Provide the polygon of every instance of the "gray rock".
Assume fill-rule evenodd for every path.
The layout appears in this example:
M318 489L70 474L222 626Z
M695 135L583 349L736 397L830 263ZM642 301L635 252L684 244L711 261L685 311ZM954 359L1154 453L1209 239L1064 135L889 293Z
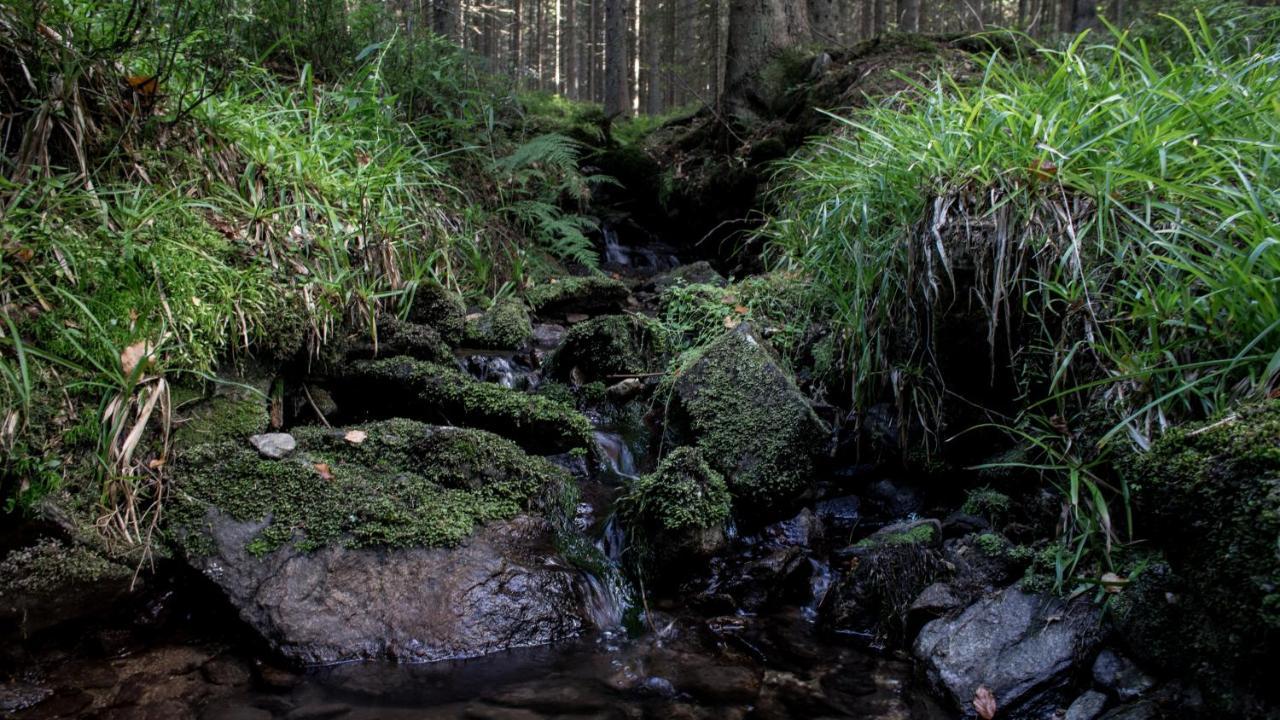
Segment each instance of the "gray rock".
M1092 668L1093 680L1100 686L1114 692L1119 699L1125 702L1135 699L1154 687L1155 681L1136 666L1133 662L1109 649L1104 649L1098 656Z
M1069 603L1047 596L1024 593L1015 585L974 604L956 618L933 620L922 629L914 645L914 654L923 665L930 682L950 696L956 707L971 713L971 702L978 687L984 685L992 692L1001 708L1015 709L1034 702L1045 693L1064 683L1080 658L1088 656L1099 642L1099 610L1086 600Z
M249 441L261 456L267 459L278 460L285 458L296 449L297 443L293 436L287 433L267 433L250 436Z
M824 500L816 504L815 509L819 517L833 529L846 530L853 528L858 522L860 518L860 499L856 496L850 495Z
M49 697L53 693L49 688L19 682L0 684L0 713L6 713L16 712L34 706Z
M542 557L551 551L551 528L545 521L524 516L484 526L456 548L385 549L330 546L305 554L289 543L259 558L245 547L263 528L263 522L238 522L212 509L208 516L213 552L190 560L222 588L243 619L283 655L307 663L329 663L354 659L427 661L476 656L511 648L545 644L575 635L583 628L572 573L546 566Z
M1163 716L1159 708L1153 701L1142 701L1113 709L1102 716L1099 720L1154 720Z
M944 614L961 606L961 601L955 595L952 589L947 583L935 582L924 589L912 603L910 609L912 613L919 612L936 616Z
M1106 695L1094 690L1089 690L1078 697L1068 708L1062 720L1094 720L1101 714L1105 707L1108 699Z

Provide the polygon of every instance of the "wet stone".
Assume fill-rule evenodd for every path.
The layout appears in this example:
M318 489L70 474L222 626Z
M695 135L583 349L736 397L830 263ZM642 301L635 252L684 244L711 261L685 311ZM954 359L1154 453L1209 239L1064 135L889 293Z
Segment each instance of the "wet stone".
M1093 666L1092 671L1094 680L1098 685L1114 692L1121 701L1133 700L1151 689L1155 684L1153 679L1136 666L1133 662L1109 649L1101 651Z
M287 720L328 720L345 717L351 713L352 709L349 705L338 703L324 703L322 704L306 705L295 709L286 716Z
M1062 720L1095 720L1103 711L1107 702L1106 695L1097 691L1090 690L1078 697L1068 708Z
M8 713L29 708L47 699L52 693L51 689L37 685L22 683L7 683L0 686L0 713Z

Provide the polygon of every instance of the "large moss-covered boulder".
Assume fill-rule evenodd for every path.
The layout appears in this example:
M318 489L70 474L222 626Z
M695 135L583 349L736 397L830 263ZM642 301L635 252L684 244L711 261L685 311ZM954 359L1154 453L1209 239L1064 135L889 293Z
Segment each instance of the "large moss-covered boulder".
M675 568L661 568L666 563L707 557L724 543L724 524L729 520L731 498L722 475L710 467L698 448L684 447L675 450L665 457L654 472L636 479L620 502L619 511L626 525L640 531L646 557L640 559L667 575Z
M523 303L510 299L500 299L492 304L485 312L476 317L468 317L465 332L464 342L467 346L484 349L513 350L520 348L532 338L533 330L529 315Z
M1280 663L1280 402L1272 401L1239 409L1215 421L1168 431L1147 453L1133 458L1127 469L1141 533L1156 540L1167 558L1167 565L1150 567L1121 597L1122 623L1134 652L1163 667L1184 670L1214 684L1214 701L1220 706L1232 706L1234 680L1244 680L1243 688L1277 699L1278 694L1265 669Z
M571 405L548 398L478 381L454 368L404 357L353 362L342 370L331 386L340 407L368 407L373 416L406 417L488 430L512 439L528 451L549 454L592 447L593 430L590 422Z
M622 309L629 294L627 286L621 281L601 275L582 277L565 277L534 286L526 291L526 299L533 312L541 317L570 313L585 313L616 312Z
M606 379L616 380L622 376L640 374L656 370L667 347L661 334L651 319L633 315L606 315L580 323L570 329L561 345L549 361L549 374L560 379L568 379L577 367L577 376L586 381Z
M723 474L740 509L762 511L798 496L813 480L814 460L830 433L768 346L746 322L698 352L687 363L673 383L672 420L686 438L698 446L711 466Z
M413 323L428 325L435 329L448 345L457 345L463 338L466 308L461 296L437 283L428 283L416 288L410 306L408 320Z
M438 660L548 642L575 634L582 626L571 574L542 561L555 550L553 527L564 525L573 505L573 486L566 473L545 460L527 455L513 443L486 432L394 420L338 430L314 427L295 429L296 449L280 461L265 458L247 442L218 443L190 451L175 473L168 529L187 558L222 589L245 620L281 653L304 662L332 662L350 659Z

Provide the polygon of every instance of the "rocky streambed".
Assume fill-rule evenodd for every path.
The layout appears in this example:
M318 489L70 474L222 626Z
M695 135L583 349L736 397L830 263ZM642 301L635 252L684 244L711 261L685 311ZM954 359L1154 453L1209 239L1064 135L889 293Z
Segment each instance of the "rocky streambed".
M1206 712L1205 691L1147 639L1168 637L1212 610L1197 594L1202 577L1174 564L1110 605L1089 593L1063 599L1049 592L1053 567L1035 518L1054 517L1057 501L1047 489L1026 487L1015 496L969 481L948 484L920 463L879 461L867 448L905 430L885 411L852 430L844 410L813 400L813 388L770 346L780 331L745 316L729 297L722 333L690 346L656 323L672 289L695 287L717 304L727 282L703 262L653 275L671 256L625 248L610 238L609 260L644 257L645 277L565 277L484 308L467 308L443 287L422 288L407 316L352 335L315 364L254 369L177 403L179 451L165 517L165 546L156 572L141 576L81 543L26 530L5 540L13 549L0 566L0 616L14 636L4 649L0 711L19 717L293 718L564 717L1148 718ZM1221 673L1242 653L1191 634ZM1212 619L1227 637L1251 619L1219 616ZM1262 409L1241 423L1271 428L1272 411ZM1265 453L1246 468L1263 475L1274 459ZM1236 492L1270 508L1250 482ZM1258 574L1235 574L1223 582L1253 583ZM1265 636L1248 657L1268 657Z

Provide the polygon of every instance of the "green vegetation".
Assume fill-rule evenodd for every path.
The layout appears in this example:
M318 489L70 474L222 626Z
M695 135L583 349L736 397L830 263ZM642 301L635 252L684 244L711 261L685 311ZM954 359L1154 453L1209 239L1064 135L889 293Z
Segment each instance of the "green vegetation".
M637 479L628 489L628 494L619 500L619 512L629 519L629 523L651 528L654 532L672 532L716 528L729 519L730 495L722 475L710 467L700 450L684 446L673 451L665 457L655 472Z
M155 477L148 464L165 459L171 383L191 382L248 356L280 362L308 353L314 356L350 329L369 331L381 316L418 317L442 292L484 301L564 271L561 261L589 263L583 243L582 199L602 179L579 174L576 147L532 135L507 82L482 70L477 60L424 28L407 31L387 6L374 3L311 2L306 12L282 0L166 2L54 0L0 5L0 71L27 81L0 86L5 138L0 169L0 486L6 508L29 508L61 487L103 518L143 520L99 523L126 546L139 542ZM461 313L428 323L450 344L462 338Z
M343 373L341 391L369 398L405 417L425 417L447 419L462 425L484 429L516 439L523 446L534 451L564 452L576 448L592 448L593 430L590 422L570 405L543 396L524 393L489 383L480 382L453 368L408 358L389 358L381 360L353 362Z
M509 350L513 350L522 346L531 338L533 331L529 315L523 303L517 300L506 298L497 300L478 318L468 323L465 329L465 344L476 347Z
M304 551L340 541L351 546L451 546L468 536L476 525L489 520L507 519L559 494L568 481L564 472L542 459L526 455L516 444L484 431L431 427L405 419L360 425L367 437L358 444L345 439L346 432L311 426L294 430L299 449L283 460L265 460L243 441L204 445L187 454L176 477L179 500L173 511L177 532L189 552L200 552L210 542L203 527L209 506L238 520L269 522L246 546L256 554L266 553L293 539ZM539 507L542 511L559 512L561 507Z
M567 333L562 345L551 358L549 373L557 377L567 378L576 366L590 380L602 378L615 381L621 376L646 373L658 369L660 361L668 348L663 327L644 316L636 315L605 315L575 325Z
M852 378L853 406L863 408L890 396L926 429L938 433L948 394L943 368L955 352L937 342L947 325L976 325L986 337L992 364L1009 369L1022 416L1006 424L1018 441L1034 448L1034 457L1020 466L1046 474L1061 487L1070 511L1059 564L1066 582L1111 570L1110 550L1126 537L1124 478L1117 478L1108 455L1125 439L1145 447L1173 420L1203 417L1274 389L1279 369L1280 306L1275 298L1280 272L1280 128L1276 9L1231 7L1184 25L1166 18L1141 35L1082 35L1064 49L1039 48L1032 58L993 53L972 85L938 77L843 119L838 130L783 165L773 197L779 209L763 229L777 264L807 277L838 322L841 364Z
M529 288L526 298L532 311L536 314L546 314L567 311L571 312L609 310L619 310L628 294L627 286L618 280L598 275L581 277L568 277L554 278Z

